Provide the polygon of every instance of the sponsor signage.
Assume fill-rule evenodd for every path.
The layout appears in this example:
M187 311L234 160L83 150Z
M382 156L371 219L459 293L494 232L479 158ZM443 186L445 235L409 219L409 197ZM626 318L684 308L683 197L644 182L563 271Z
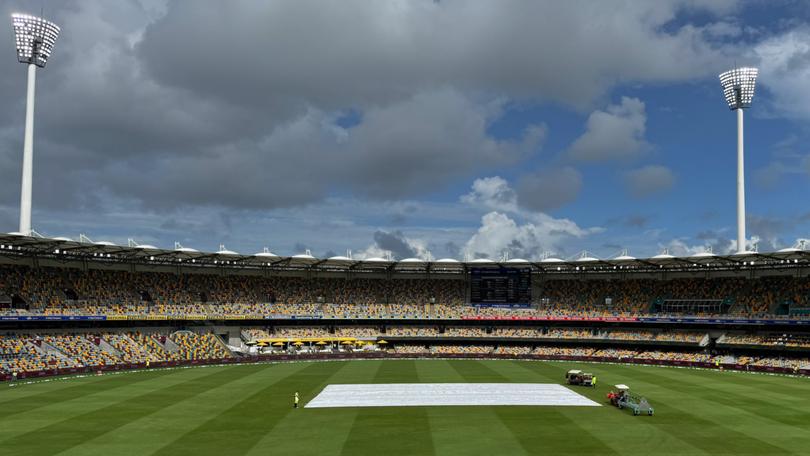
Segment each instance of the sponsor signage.
M66 316L44 315L34 315L32 316L0 316L0 321L102 321L107 319L105 315L76 316Z

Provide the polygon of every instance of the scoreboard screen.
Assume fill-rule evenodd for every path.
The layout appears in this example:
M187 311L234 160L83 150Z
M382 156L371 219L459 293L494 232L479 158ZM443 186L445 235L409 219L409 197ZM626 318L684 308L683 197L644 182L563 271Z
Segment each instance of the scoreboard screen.
M470 288L470 300L471 304L488 305L528 305L531 301L531 268L473 268L470 272L471 281Z

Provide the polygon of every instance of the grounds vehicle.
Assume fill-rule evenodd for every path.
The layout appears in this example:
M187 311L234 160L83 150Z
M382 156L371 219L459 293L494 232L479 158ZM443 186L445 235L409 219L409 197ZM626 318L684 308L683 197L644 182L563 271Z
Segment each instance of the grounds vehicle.
M589 373L585 373L580 370L569 370L566 374L566 380L567 384L572 385L594 386L593 381L593 374Z
M621 409L628 408L632 410L634 415L645 414L651 416L654 414L654 410L647 400L643 397L638 396L630 393L627 385L622 384L614 385L614 388L607 396L611 404Z

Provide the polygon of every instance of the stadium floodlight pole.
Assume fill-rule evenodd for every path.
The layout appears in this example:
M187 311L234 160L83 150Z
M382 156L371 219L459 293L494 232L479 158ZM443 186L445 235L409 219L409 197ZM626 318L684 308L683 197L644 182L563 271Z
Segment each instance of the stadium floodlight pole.
M731 69L719 75L725 98L730 109L737 112L737 207L737 249L739 253L746 252L745 203L744 162L744 123L743 110L750 107L753 98L758 69L749 67Z
M44 68L51 54L60 30L57 25L40 17L23 14L12 14L12 21L15 33L18 62L28 65L26 109L21 193L19 233L29 236L32 231L31 222L32 194L33 162L33 139L36 67Z

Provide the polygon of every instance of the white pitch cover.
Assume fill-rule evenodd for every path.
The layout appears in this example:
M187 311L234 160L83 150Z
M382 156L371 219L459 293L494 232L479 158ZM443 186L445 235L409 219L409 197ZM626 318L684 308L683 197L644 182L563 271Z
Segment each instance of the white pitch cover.
M599 406L601 405L561 385L555 384L523 383L405 383L401 384L329 384L316 397L306 404L304 408L416 406L486 406L507 405L530 406Z

